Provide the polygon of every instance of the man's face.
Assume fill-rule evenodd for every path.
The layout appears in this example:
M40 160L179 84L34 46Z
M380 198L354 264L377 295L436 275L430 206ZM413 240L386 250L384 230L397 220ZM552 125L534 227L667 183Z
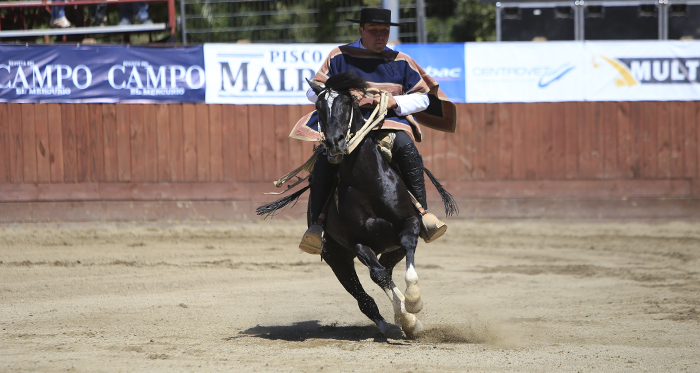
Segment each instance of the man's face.
M364 26L359 28L359 33L362 39L362 43L366 49L370 50L376 53L382 52L387 45L390 32L390 26L385 24L367 23Z

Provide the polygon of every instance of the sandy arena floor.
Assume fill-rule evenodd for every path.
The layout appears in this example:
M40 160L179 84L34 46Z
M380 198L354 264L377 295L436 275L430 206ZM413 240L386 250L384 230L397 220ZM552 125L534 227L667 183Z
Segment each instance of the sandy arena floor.
M0 225L0 372L309 372L464 372L468 371L571 372L700 372L700 223L662 222L658 223L502 221L452 220L446 237L432 244L419 244L416 263L425 306L419 317L427 330L416 340L384 340L376 327L360 312L354 299L341 287L326 264L295 247L305 227L299 222L273 221L253 223ZM382 291L370 281L366 268L358 264L358 271L367 291L374 297L387 321L393 319L390 303ZM403 290L403 261L393 276Z

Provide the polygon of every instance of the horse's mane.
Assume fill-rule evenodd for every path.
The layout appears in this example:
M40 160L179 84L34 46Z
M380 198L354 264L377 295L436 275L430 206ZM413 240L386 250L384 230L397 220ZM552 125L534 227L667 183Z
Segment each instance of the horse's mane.
M355 75L353 71L350 71L339 74L333 75L329 77L325 84L325 87L337 91L341 91L358 90L364 92L369 86L366 80L362 78Z

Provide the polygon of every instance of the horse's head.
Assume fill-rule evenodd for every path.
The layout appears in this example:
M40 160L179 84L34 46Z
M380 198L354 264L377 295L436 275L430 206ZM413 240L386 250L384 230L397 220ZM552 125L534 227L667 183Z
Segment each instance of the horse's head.
M332 163L339 163L347 152L349 138L357 129L355 125L362 116L354 113L357 107L357 103L351 91L363 92L367 87L366 81L350 72L330 76L324 88L310 81L309 84L318 97L316 108L319 118L320 129L324 136L323 144L327 149L328 160Z

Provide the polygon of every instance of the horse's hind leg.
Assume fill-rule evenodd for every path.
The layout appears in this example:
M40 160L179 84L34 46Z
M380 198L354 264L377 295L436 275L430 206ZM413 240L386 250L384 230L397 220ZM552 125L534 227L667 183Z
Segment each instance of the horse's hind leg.
M339 246L330 239L326 243L326 249L322 254L323 258L331 268L338 279L345 289L357 300L360 310L379 327L383 335L387 337L394 338L400 337L401 331L398 327L387 322L381 315L376 303L371 296L366 293L361 284L357 275L354 264L354 257Z

